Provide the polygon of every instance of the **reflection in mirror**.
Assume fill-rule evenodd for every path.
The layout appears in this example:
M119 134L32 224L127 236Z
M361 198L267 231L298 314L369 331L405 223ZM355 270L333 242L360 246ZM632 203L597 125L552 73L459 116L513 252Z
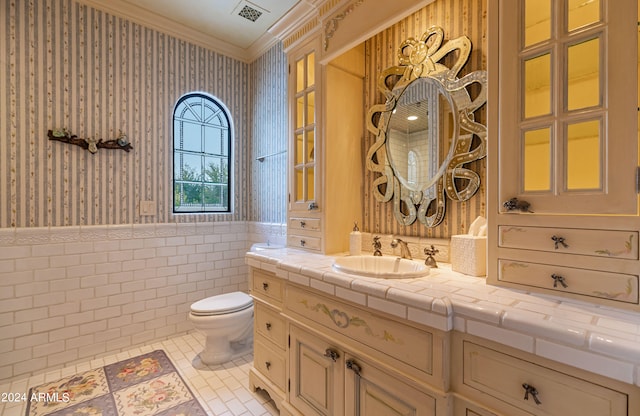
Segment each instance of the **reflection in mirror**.
M468 59L471 48L470 40L464 36L443 43L444 35L442 28L432 27L419 39L409 38L400 45L398 52L400 63L383 71L378 78L378 88L386 97L386 103L372 106L367 117L367 129L378 137L369 150L366 161L367 169L378 174L373 181L373 195L379 202L393 202L394 215L400 224L409 225L417 220L428 227L435 227L444 220L446 197L455 201L466 201L474 195L480 186L480 176L466 165L486 156L486 126L476 121L474 113L486 103L486 71L476 71L459 78L458 74ZM454 63L449 67L440 62L446 58Z
M449 96L443 88L440 82L430 78L417 78L403 92L390 116L387 135L387 153L392 167L396 176L405 187L412 191L418 191L430 187L441 174L442 162L449 159L449 155L444 156L448 151L452 133L457 128L452 109L453 105L449 101Z

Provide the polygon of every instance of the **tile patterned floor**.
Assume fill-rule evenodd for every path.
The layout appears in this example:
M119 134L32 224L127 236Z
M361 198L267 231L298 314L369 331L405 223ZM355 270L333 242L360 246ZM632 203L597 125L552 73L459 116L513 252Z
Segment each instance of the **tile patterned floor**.
M196 357L204 345L204 337L197 333L191 333L146 346L73 366L37 375L8 384L0 385L0 393L27 393L30 387L59 379L63 377L97 368L158 349L164 350L209 415L222 416L262 416L279 415L273 403L266 394L251 392L248 387L248 373L254 358L250 353L222 365L209 367L202 365ZM26 409L26 401L14 403L0 402L0 416L24 416Z

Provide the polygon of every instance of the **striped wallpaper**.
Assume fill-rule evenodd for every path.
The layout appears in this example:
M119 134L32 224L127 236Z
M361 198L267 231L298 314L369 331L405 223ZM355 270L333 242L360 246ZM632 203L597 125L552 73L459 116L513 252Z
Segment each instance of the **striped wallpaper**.
M446 41L466 34L471 40L473 48L468 62L459 75L462 76L477 69L486 69L486 55L487 51L486 34L486 0L438 0L404 19L366 41L366 60L365 101L367 108L377 103L384 103L384 96L376 89L377 75L386 68L397 64L397 49L404 40L410 37L418 38L430 27L435 25L443 27ZM392 203L379 203L372 196L373 173L365 171L365 181L364 230L372 233L444 238L465 232L473 220L480 215L486 216L486 194L484 181L479 190L471 200L461 203L447 201L447 214L440 226L430 229L417 222L409 226L403 226L394 219ZM486 158L468 165L486 179ZM375 137L366 131L364 147L364 154L375 141ZM486 123L486 107L475 113L479 121Z
M257 153L269 153L283 147L286 112L285 96L282 92L286 85L285 58L280 45L250 65L69 0L1 0L0 5L0 23L5 29L0 45L0 227L28 227L141 223L253 220L284 223L285 161L275 169L268 168L273 160L260 165L252 165ZM172 111L177 98L190 91L204 91L220 99L230 110L234 126L234 209L232 214L172 215ZM81 137L113 139L120 130L127 134L134 148L132 152L104 149L92 154L76 146L47 140L47 129L64 128ZM138 216L139 200L156 200L156 216ZM252 193L250 183L259 190Z
M247 64L70 0L0 0L0 23L6 28L0 46L0 227L32 227L214 221L251 221L279 224L286 223L287 69L286 57L280 43L252 63ZM172 214L171 169L173 107L178 98L189 91L204 91L220 99L230 109L234 127L234 211L230 214ZM438 0L367 41L366 105L383 101L375 86L377 72L395 63L397 46L408 36L418 37L431 25L443 25L447 39L467 34L475 47L463 72L486 67L486 0ZM485 213L485 186L467 203L448 203L448 213L442 225L430 230L417 223L404 228L394 220L391 204L378 204L370 194L372 175L365 171L365 231L442 238L464 231L475 217ZM94 155L76 146L47 140L46 130L64 127L80 137L114 138L121 129L128 135L134 148L131 153L103 148ZM155 216L138 215L139 200L155 200ZM368 132L362 145L366 151L374 139ZM487 161L481 160L474 165L484 175ZM262 163L255 159L269 155Z
M253 101L251 105L251 135L250 168L249 221L286 224L287 202L287 149L288 135L287 112L287 60L280 42L251 64L251 81ZM266 156L261 163L255 159Z

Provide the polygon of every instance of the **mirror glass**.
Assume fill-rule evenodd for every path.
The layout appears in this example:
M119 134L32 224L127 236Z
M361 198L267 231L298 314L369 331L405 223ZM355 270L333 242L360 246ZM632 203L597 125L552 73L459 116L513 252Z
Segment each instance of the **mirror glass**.
M428 227L435 227L444 220L446 199L462 202L472 197L480 187L480 176L467 165L486 156L486 126L476 120L475 112L485 104L487 91L486 71L475 71L461 77L457 75L468 60L471 49L470 39L464 36L444 42L444 30L433 26L418 39L409 38L400 45L398 52L399 64L382 70L378 78L378 88L386 98L386 103L373 105L368 112L367 129L378 137L368 151L366 162L367 169L376 173L373 183L373 195L379 202L392 202L396 221L408 226L417 220ZM451 62L449 67L442 61Z
M457 123L454 116L452 99L439 82L430 78L418 78L410 83L400 97L390 116L387 131L387 152L390 163L398 180L408 189L412 191L418 191L432 186L440 175L443 162L450 158L450 145L453 132L457 129Z

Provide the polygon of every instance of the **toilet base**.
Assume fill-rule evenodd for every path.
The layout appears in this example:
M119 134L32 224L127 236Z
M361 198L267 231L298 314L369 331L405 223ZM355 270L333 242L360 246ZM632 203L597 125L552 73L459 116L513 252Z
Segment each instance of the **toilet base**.
M226 337L207 337L205 343L205 348L199 355L200 361L206 365L216 365L224 363L246 354L252 351L253 343L253 337L251 336L243 340L229 342Z

